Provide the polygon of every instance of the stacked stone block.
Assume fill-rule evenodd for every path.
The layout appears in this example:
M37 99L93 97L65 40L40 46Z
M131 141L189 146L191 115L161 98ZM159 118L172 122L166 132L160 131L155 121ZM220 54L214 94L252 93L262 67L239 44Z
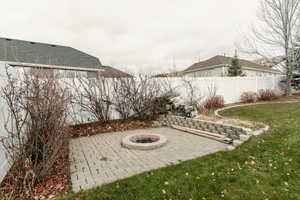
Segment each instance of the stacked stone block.
M200 130L213 133L224 135L235 140L240 139L241 135L248 135L249 130L245 129L245 128L233 126L225 124L207 121L195 119L172 115L165 115L160 118L160 120L154 125L161 126L168 126L175 125L193 129Z

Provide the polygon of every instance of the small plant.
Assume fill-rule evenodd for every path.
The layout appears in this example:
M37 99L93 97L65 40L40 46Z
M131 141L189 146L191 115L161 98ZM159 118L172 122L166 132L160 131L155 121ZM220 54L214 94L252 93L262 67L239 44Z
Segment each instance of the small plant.
M258 96L258 100L263 101L269 101L277 99L278 97L274 91L273 90L265 89L265 90L263 89L259 91Z
M100 161L108 161L108 158L104 156L100 158Z
M258 97L257 93L253 92L244 92L241 96L241 102L246 103L253 103L257 101Z
M204 102L203 106L204 110L211 111L213 111L219 108L225 107L224 106L224 100L223 96L217 95L213 95L215 96L211 96L207 98Z

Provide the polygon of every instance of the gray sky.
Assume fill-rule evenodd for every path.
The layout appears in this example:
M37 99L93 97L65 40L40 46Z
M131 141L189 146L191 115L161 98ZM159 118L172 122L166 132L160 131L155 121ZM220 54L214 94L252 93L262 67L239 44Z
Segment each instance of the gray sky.
M230 56L234 55L234 43L249 27L255 21L259 0L211 0L207 1L201 0L87 0L28 0L24 1L16 0L1 0L0 25L0 36L5 37L66 45L74 47L98 57L104 65L110 65L136 72L166 72L172 70L175 62L177 70L185 69L191 64L218 54L225 54Z

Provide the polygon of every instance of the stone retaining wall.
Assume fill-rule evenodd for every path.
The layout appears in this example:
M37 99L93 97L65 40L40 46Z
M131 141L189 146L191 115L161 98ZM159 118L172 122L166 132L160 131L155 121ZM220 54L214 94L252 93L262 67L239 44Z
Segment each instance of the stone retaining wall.
M172 115L167 115L165 116L161 116L160 120L158 121L156 125L161 126L165 126L176 125L189 128L194 129L205 131L218 134L224 135L230 138L235 140L238 139L238 141L241 137L241 135L248 135L251 130L246 129L241 127L233 126L225 124L212 122L208 121L200 120Z

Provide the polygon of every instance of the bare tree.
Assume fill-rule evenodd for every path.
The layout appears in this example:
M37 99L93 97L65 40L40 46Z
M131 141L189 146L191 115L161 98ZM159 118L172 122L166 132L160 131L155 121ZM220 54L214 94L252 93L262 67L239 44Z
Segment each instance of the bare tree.
M299 6L300 0L261 0L260 11L260 24L252 28L252 36L248 37L247 41L248 45L246 52L251 53L267 58L269 57L266 52L272 52L272 56L277 53L284 56L285 62L283 66L287 77L286 86L286 95L291 95L291 84L293 75L294 65L294 52L300 52L295 50L298 48L297 41L299 38L300 19L299 10Z
M7 133L7 137L1 141L13 169L16 170L15 185L17 189L26 189L30 188L38 181L42 180L47 174L53 165L60 148L68 135L66 123L68 112L69 97L67 90L61 88L58 82L55 78L51 77L39 76L43 73L39 71L25 72L22 77L16 77L7 70L7 82L5 86L1 88L1 96L6 103L8 113L6 117L6 122L4 126ZM23 186L19 184L23 182Z

